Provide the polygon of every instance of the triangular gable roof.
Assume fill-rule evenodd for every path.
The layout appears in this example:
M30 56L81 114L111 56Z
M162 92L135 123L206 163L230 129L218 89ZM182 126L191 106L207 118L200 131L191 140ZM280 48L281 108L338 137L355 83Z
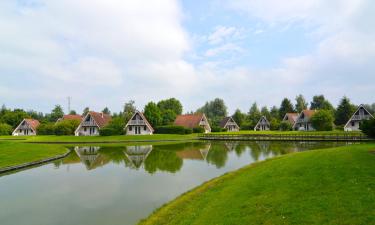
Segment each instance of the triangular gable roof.
M266 117L264 116L262 116L258 122L255 127L259 127L257 126L260 125L261 122L264 121L265 121L267 125L271 125L270 124Z
M87 113L87 115L83 118L85 119L90 115L93 119L99 128L101 128L107 125L112 119L112 117L108 114L91 111Z
M154 130L150 123L149 123L147 119L142 112L141 112L137 110L135 112L127 123L125 127L125 129L127 128L130 122L137 114L140 115L143 120L148 128L153 132L154 132Z
M283 121L288 121L292 124L293 124L297 121L299 114L297 113L286 113L283 119Z
M82 121L83 117L80 115L72 115L68 114L70 115L65 115L60 119L65 120L77 120Z
M345 127L349 124L350 120L351 122L353 118L356 114L361 108L367 112L373 119L374 117L366 108L364 104L360 104L362 105L359 105L357 109L352 115L348 121L345 125Z
M226 117L222 119L220 123L220 127L223 128L225 128L228 122L231 121L236 124L237 127L239 127L237 123L236 123L232 117Z
M40 124L41 123L37 120L33 119L23 119L13 132L14 134L14 131L18 130L18 128L24 123L22 122L26 122L35 133L37 132L37 128Z
M200 113L196 113L198 114L192 114L178 115L175 120L174 125L186 127L191 129L199 126L200 122L204 117L208 124L208 122L204 114Z
M314 110L303 110L299 115L297 119L301 117L302 113L306 118L310 118L318 111Z

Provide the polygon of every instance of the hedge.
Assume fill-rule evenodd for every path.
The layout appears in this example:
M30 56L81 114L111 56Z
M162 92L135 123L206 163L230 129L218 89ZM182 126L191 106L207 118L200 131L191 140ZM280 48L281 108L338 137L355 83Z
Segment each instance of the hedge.
M192 129L183 127L184 126L179 126L169 125L167 126L160 126L155 128L155 133L158 134L191 134L193 132Z

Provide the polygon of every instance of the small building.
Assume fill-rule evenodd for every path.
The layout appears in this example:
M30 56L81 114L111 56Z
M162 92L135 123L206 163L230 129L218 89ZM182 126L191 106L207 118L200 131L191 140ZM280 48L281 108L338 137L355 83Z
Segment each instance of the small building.
M126 135L149 135L153 134L154 130L142 112L136 111L131 118L127 123L125 127Z
M75 132L75 136L95 136L99 135L99 130L108 124L112 119L112 117L108 114L90 111L86 115L82 120Z
M345 131L360 131L360 127L359 129L360 123L364 120L368 120L374 118L371 114L365 107L362 103L348 121L345 125L344 128Z
M303 131L313 131L315 130L313 126L312 125L311 120L312 116L316 113L316 110L303 110L299 115L293 127L294 130Z
M240 128L237 124L232 117L225 117L220 123L220 127L226 129L228 130L226 131L239 131L240 129Z
M254 131L266 131L270 130L270 124L266 117L264 116L262 116L254 128Z
M285 122L291 123L289 124L293 127L295 123L296 122L299 115L298 113L286 113L282 121L287 121Z
M82 118L83 119L81 115L64 115L63 117L58 119L56 122L56 123L67 120L76 120L80 122L82 122Z
M16 128L12 133L13 136L29 136L36 135L37 133L37 129L40 124L38 120L32 119L23 119L22 121Z
M211 128L209 124L208 120L205 115L206 114L198 113L196 114L192 114L178 115L175 120L174 125L179 126L183 126L183 127L192 129L197 127L201 127L204 128L206 134L211 132Z

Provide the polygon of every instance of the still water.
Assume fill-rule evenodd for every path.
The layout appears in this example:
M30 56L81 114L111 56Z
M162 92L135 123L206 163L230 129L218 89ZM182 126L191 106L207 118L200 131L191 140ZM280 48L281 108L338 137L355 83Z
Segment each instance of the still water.
M0 225L99 225L135 224L141 219L146 217L154 210L179 195L208 180L257 161L288 153L342 145L346 143L320 142L197 142L191 143L161 145L123 146L96 146L74 147L68 157L42 166L7 175L0 176Z

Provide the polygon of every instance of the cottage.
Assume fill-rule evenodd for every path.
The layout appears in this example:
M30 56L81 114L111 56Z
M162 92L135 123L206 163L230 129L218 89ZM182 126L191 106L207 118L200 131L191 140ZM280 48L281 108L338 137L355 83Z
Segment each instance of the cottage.
M108 114L90 111L86 115L83 119L78 127L75 132L75 136L95 136L99 135L99 130L108 124L112 119L110 115Z
M254 128L254 131L266 131L270 130L270 124L266 117L264 116L262 116Z
M36 135L37 133L37 129L40 124L38 120L30 119L24 119L16 128L13 132L12 135L15 136L27 136Z
M220 123L220 127L226 129L228 131L239 131L240 129L240 128L237 124L232 117L225 117Z
M83 119L81 115L64 115L63 117L58 119L56 122L57 123L62 121L71 120L76 120L80 122L82 122L82 118Z
M282 121L287 121L285 122L291 123L289 124L293 127L295 123L296 122L299 115L298 113L286 113Z
M149 135L153 134L154 130L142 112L136 111L131 118L127 123L125 127L126 135Z
M149 154L152 152L153 146L151 145L143 145L141 146L128 146L127 145L126 150L123 151L126 159L130 164L130 168L137 169L139 169L144 163Z
M349 120L344 127L344 130L347 131L357 131L361 130L359 128L360 123L364 120L368 120L374 118L365 107L362 103Z
M316 112L316 110L303 110L299 115L293 127L294 130L305 131L313 131L315 130L311 123L311 119L312 117Z
M211 132L211 128L205 114L197 113L199 114L194 114L178 115L175 120L174 125L179 126L183 126L183 127L192 129L197 127L201 127L204 128L205 132L206 133L207 133Z

